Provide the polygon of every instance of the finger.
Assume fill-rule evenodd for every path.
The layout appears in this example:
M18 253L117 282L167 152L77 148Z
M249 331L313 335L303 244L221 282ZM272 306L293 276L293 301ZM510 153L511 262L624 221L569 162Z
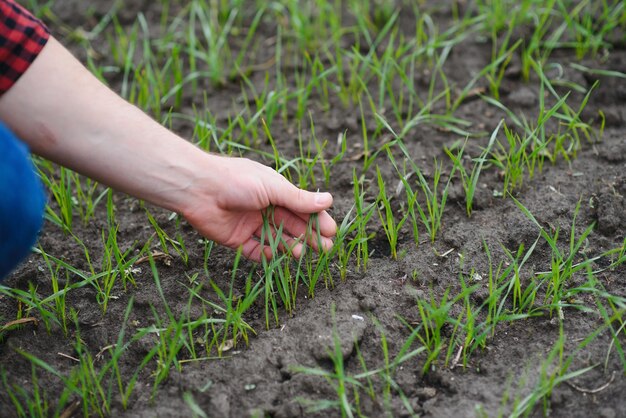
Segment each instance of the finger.
M290 241L289 236L304 242L313 247L316 251L323 250L327 250L331 248L333 244L331 239L322 235L315 229L315 225L310 225L303 220L299 214L295 214L287 209L278 207L274 212L274 222L278 225L282 224L285 232L283 235L288 234L285 240L286 240L289 245ZM294 254L297 258L298 254Z
M275 208L274 217L270 220L270 224L266 226L260 226L254 231L253 235L241 245L242 249L242 253L246 258L260 263L263 255L267 260L271 260L277 252L287 252L292 256L296 258L300 258L306 250L306 245L310 246L317 251L321 250L326 251L331 249L333 245L333 241L326 237L320 236L313 230L311 234L307 233L307 224L294 214L283 208ZM283 222L283 227L275 227ZM285 223L289 223L289 227L284 227ZM304 245L304 236L308 237ZM282 232L278 234L279 229Z
M268 195L271 204L278 206L282 206L295 212L307 214L320 212L327 209L332 205L333 199L331 193L321 192L311 192L297 188L285 178L277 174L281 180L277 181L271 179L265 182L266 191Z
M337 224L333 218L325 210L316 214L296 212L283 207L276 207L273 211L279 212L283 215L286 222L285 227L289 229L296 236L302 235L308 229L308 223L313 215L317 215L317 219L313 221L313 225L312 226L314 231L319 231L321 235L329 238L334 237L337 233ZM299 219L304 228L297 226L295 219ZM296 217L293 221L289 219L292 217Z
M334 219L326 211L318 212L318 219L314 222L313 227L319 231L321 235L329 238L335 236L337 229L337 225ZM313 214L309 214L293 212L305 222L309 222L309 220Z
M294 256L298 257L301 252L301 248L300 239L292 234L284 228L276 228L275 224L271 224L266 227L260 227L255 231L254 235L258 238L260 243L269 249L269 254L273 254L277 252L285 253L287 252ZM293 252L296 247L297 254ZM279 235L279 230L281 231Z
M242 254L247 258L253 261L260 262L262 253L269 261L272 257L272 252L270 247L253 238L251 238L241 245Z
M283 225L283 229L287 232L293 237L298 237L303 236L308 233L309 228L307 222L303 218L289 210L285 208L280 207L276 207L274 210L273 221L275 225Z
M275 211L281 210L286 211L291 214L296 216L307 225L313 215L317 215L317 220L315 220L312 226L314 230L318 230L320 234L326 237L332 237L336 235L337 225L334 219L325 211L320 212L316 214L298 212L282 207L276 207Z
M327 211L323 211L318 214L318 225L320 233L326 237L332 237L336 235L337 230L337 226L336 222L330 215Z

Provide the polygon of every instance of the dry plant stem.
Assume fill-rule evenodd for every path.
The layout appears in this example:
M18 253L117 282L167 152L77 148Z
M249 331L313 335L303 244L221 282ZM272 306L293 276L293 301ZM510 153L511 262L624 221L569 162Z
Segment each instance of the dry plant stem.
M566 382L569 386L578 391L582 393L589 394L593 394L598 393L604 390L609 387L614 380L615 378L615 373L614 371L611 375L610 379L604 384L594 389L589 389L578 386L573 383L568 381Z

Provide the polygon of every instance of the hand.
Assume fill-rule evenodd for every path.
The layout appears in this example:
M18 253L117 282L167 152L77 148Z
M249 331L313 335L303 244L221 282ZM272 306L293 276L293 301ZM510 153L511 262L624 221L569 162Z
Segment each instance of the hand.
M307 223L312 213L319 213L319 227L321 250L330 249L336 228L335 221L324 211L333 203L329 193L312 193L300 190L272 169L247 159L222 157L206 153L163 127L111 91L92 75L54 38L50 39L37 58L9 91L0 98L0 117L38 154L130 195L182 214L201 234L233 249L242 246L244 256L260 261L262 251L269 258L272 252L268 245L262 248L259 241L264 212L274 205L274 224L283 224L283 238L297 258L303 249L301 238L307 231ZM303 238L317 250L317 236ZM58 97L64 97L63 106L58 105Z
M314 193L299 189L271 168L248 159L224 157L206 154L211 160L210 165L199 171L200 175L187 189L189 198L185 202L181 211L190 224L204 236L226 246L233 248L242 247L243 256L259 262L262 253L269 259L272 255L267 236L263 246L260 241L262 235L263 215L267 213L270 217L270 226L274 235L282 223L282 238L296 258L302 254L304 240L316 250L328 250L333 246L332 238L336 232L336 223L326 211L332 204L332 196L328 193ZM308 224L311 214L318 213L318 221L313 227L312 236L307 236ZM318 234L314 228L319 225L319 244L323 248L318 248ZM273 217L268 209L273 206Z

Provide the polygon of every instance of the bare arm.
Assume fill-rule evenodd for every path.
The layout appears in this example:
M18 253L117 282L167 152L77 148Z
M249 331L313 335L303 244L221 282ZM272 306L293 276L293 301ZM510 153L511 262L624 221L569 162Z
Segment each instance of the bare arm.
M300 190L270 168L246 159L223 157L206 153L158 124L133 105L129 104L97 80L54 38L50 39L38 57L12 88L0 98L0 117L38 154L117 189L184 215L193 226L206 237L233 248L242 245L246 256L259 260L261 250L257 239L260 233L261 212L270 205L277 205L276 220L284 224L291 237L304 235L306 222L310 213L320 213L320 230L325 248L331 247L336 224L325 211L333 203L329 193L311 193Z
M208 156L197 152L194 146L172 134L135 107L123 100L96 79L66 50L52 37L46 46L28 70L0 100L0 116L35 153L125 192L173 210L180 210L181 190L165 191L169 189L178 189L185 176L193 175L183 168L192 167Z

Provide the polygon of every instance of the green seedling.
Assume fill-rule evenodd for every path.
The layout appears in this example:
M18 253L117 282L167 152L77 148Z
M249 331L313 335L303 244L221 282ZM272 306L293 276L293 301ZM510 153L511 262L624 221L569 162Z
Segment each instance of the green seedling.
M193 414L192 417L195 418L208 418L208 416L200 406L194 398L192 392L183 392L183 399Z
M325 287L330 288L334 287L333 277L330 268L330 262L336 254L335 249L341 246L336 246L329 251L325 251L319 250L319 255L316 256L314 251L310 249L311 242L307 241L308 240L315 242L318 249L322 247L319 222L319 218L317 214L311 215L307 224L307 231L303 240L303 253L298 261L296 276L299 276L301 281L307 285L309 297L314 297L317 284L323 276Z
M622 366L622 370L626 371L626 353L619 337L625 333L626 323L624 316L626 313L626 305L624 299L620 297L616 297L603 292L604 301L599 297L596 302L597 309L604 322L604 326L595 332L599 334L603 331L605 326L610 331L611 341L609 345L604 363L604 369L606 373L609 368L609 362L614 348Z
M369 262L369 252L368 241L376 235L372 232L368 232L368 225L376 209L376 201L366 205L365 199L364 178L357 178L356 169L353 172L353 192L355 204L355 222L356 226L355 231L355 235L350 244L355 246L357 268L365 270Z
M69 286L70 286L70 279L68 270L62 270L65 272L65 276L60 282L61 266L53 263L45 252L39 247L40 252L50 273L50 280L53 294L59 295L51 300L51 305L53 306L54 316L60 323L64 333L67 337L68 331L68 323L66 298ZM61 289L60 283L64 283Z
M292 313L295 300L295 294L297 291L297 283L295 282L288 265L287 255L281 254L281 248L290 248L282 237L283 225L276 225L274 222L274 212L273 208L269 208L269 210L263 214L263 223L260 240L261 261L263 271L266 327L269 328L270 317L273 316L275 323L279 324L277 294L288 313ZM270 257L265 250L269 250ZM270 315L270 306L272 311L272 315ZM296 279L300 278L296 275Z
M332 314L333 322L333 350L330 354L330 358L333 364L334 374L328 375L327 379L334 387L337 395L338 403L342 418L346 417L353 418L353 408L350 403L347 396L349 392L348 384L360 386L359 382L346 375L344 364L344 359L338 334L335 321L335 313L333 308Z
M610 42L605 38L611 33L621 26L623 27L624 4L619 2L602 2L598 3L589 1L584 1L580 2L573 7L563 0L559 0L558 5L560 13L569 32L574 36L559 43L559 47L569 47L574 49L579 60L583 58L588 54L595 56L600 52L611 47Z
M154 350L157 361L157 368L154 374L154 382L152 392L152 396L154 396L158 387L168 376L172 366L179 372L181 368L179 361L179 352L184 348L184 329L183 325L186 319L184 315L177 319L171 310L163 292L160 281L158 270L152 256L149 255L150 266L157 290L163 304L168 322L164 322L153 305L151 308L154 320L154 326L156 337Z
M331 253L332 255L336 255L341 279L344 280L346 277L350 260L354 253L357 242L355 239L348 241L350 235L354 233L358 225L356 216L351 215L355 209L355 206L353 205L338 226L334 244Z
M77 332L76 337L75 349L78 355L70 358L76 363L68 375L62 374L51 365L28 353L19 350L20 354L32 364L32 391L30 395L24 388L8 384L6 372L1 370L3 385L12 401L18 416L31 417L60 416L66 411L82 408L84 415L106 416L110 412L113 399L118 396L125 410L128 406L140 373L155 353L149 353L131 375L126 383L120 372L120 360L130 346L146 335L142 330L125 343L124 339L126 326L132 306L132 297L123 316L123 324L116 343L106 347L94 357L81 340L75 312L72 312L73 321ZM51 407L46 392L40 388L37 373L38 368L61 382L60 396L54 401L55 409ZM102 362L109 353L111 358ZM101 367L97 368L98 363Z
M550 271L537 273L538 280L546 283L545 298L545 303L551 315L555 309L562 318L565 296L567 289L566 285L577 271L584 269L589 262L575 263L574 261L585 243L587 238L593 230L594 224L589 225L580 236L576 239L576 218L580 209L580 201L578 202L574 211L567 252L561 250L558 245L559 228L552 233L546 230L526 208L517 200L513 198L515 203L528 219L532 221L540 230L541 237L546 241L552 250L551 259L551 267Z
M150 358L150 356L145 357L128 380L125 382L120 369L120 360L130 345L141 337L141 333L132 337L128 342L124 343L124 338L126 334L126 328L133 305L133 298L131 297L124 313L122 325L115 344L109 348L109 353L111 357L110 361L106 363L101 372L102 373L107 373L108 369L112 370L112 375L120 395L122 406L125 410L130 404L130 400L135 388L139 374L147 362Z
M398 191L400 187L404 189L407 199L406 215L410 216L412 228L413 237L416 248L419 246L419 231L418 227L419 221L415 208L417 201L418 193L413 191L409 182L411 175L406 173L406 161L402 172L400 172L393 155L390 149L387 149L388 158L400 178L400 182L397 187L396 191L396 195L398 195Z
M305 152L301 129L299 129L298 136L298 142L300 154L299 163L300 161L299 168L297 168L298 177L299 179L298 184L301 189L309 189L309 181L313 187L316 187L316 182L314 168L320 163L325 176L329 175L326 172L327 168L324 162L324 149L326 146L326 141L321 146L315 137L312 117L311 119L311 134L318 152L313 151L309 140L306 151Z
M407 126L400 134L396 134L390 126L379 115L379 118L392 133L397 138L394 142L387 145L386 149L393 145L397 145L404 155L407 161L418 178L418 184L424 194L426 211L420 202L416 201L415 205L421 220L428 232L431 240L433 243L441 227L441 222L448 194L448 190L457 167L453 167L446 183L442 191L439 190L439 184L443 171L443 165L434 160L434 166L432 188L413 159L401 138L406 134ZM416 118L413 123L418 123ZM406 183L405 187L409 188ZM413 194L412 191L407 193Z
M540 286L536 281L531 279L529 284L524 288L522 284L522 269L534 251L539 240L538 237L525 253L525 247L522 243L515 253L514 253L503 247L502 248L512 268L509 274L510 278L507 276L505 299L510 297L513 313L524 314L531 316L539 314L535 305L536 296Z
M592 370L594 366L587 367L572 371L568 371L573 360L573 357L564 358L564 349L566 338L561 325L560 327L559 338L549 353L546 359L542 362L540 370L540 376L538 381L531 390L531 393L521 399L517 398L515 404L510 416L515 417L526 416L531 413L533 408L541 401L544 413L546 415L549 411L549 399L555 387L561 384L584 374Z
M19 301L24 307L26 315L32 311L37 312L47 331L50 332L53 324L57 325L66 332L68 332L67 294L74 290L88 285L94 287L97 293L96 300L102 305L108 303L106 283L112 285L117 277L129 270L133 263L147 251L147 246L143 247L136 255L119 264L112 265L97 274L88 252L83 242L76 236L72 235L77 244L83 248L86 263L90 271L85 272L54 256L40 248L35 248L34 252L42 256L51 274L51 280L52 294L43 297L38 291L37 287L30 283L27 290L0 286L0 293L4 294ZM133 247L127 252L134 251Z
M456 366L459 365L465 368L468 366L469 357L476 347L480 347L480 342L477 341L477 336L481 326L480 320L482 319L482 306L477 306L472 302L470 297L481 285L475 281L476 273L472 268L466 278L463 273L459 273L459 281L461 285L461 290L463 310L453 327L452 335L457 335L456 341L448 345L446 357L451 358L455 356L451 362ZM464 257L461 257L460 267L462 268ZM473 281L474 285L470 285Z
M247 72L247 67L244 67L244 61L254 55L250 52L256 50L258 39L256 38L258 27L266 13L266 5L262 4L258 9L248 29L246 37L241 46L238 54L233 63L233 70L229 78L234 79L236 75L240 75ZM241 15L239 12L238 14L239 18ZM241 5L236 7L242 7L242 3Z
M40 418L48 417L53 413L58 416L62 410L68 406L69 400L67 391L63 391L55 411L52 407L54 400L50 399L48 392L41 385L37 372L36 366L32 363L30 382L31 388L30 392L25 388L18 384L13 382L9 382L9 378L8 374L4 368L0 369L0 378L5 392L14 408L14 413L21 418L31 418L35 417Z
M525 165L531 178L536 168L542 170L544 159L548 160L554 164L559 156L568 161L575 157L580 145L582 136L591 143L598 136L588 123L582 122L579 117L588 103L591 93L597 84L587 91L578 109L574 110L567 103L570 93L560 96L537 63L533 61L534 68L540 77L539 102L539 113L536 122L532 123L520 119L499 102L493 99L484 97L487 102L506 112L510 120L521 129L523 133L517 141L511 131L507 135L508 143L519 143L513 150L509 150L508 155L503 156L502 152L496 156L496 164L505 169L505 176L509 174L509 184L511 180L511 175L520 178L519 170L523 170L522 159L526 159ZM556 101L552 107L546 107L546 94L552 95ZM556 133L550 133L548 128L558 122ZM531 152L525 152L528 148ZM510 169L510 173L506 171Z
M244 320L244 314L253 304L263 291L260 280L253 287L251 275L247 278L245 296L236 298L234 294L234 285L242 253L241 248L237 252L233 265L231 281L228 296L219 288L215 282L211 281L211 286L222 303L223 308L220 308L224 315L223 333L218 345L218 354L222 355L221 350L227 346L227 342L232 342L232 348L237 346L238 339L242 338L247 346L249 339L249 333L255 333L254 329ZM231 347L229 343L227 347Z
M439 184L442 173L442 163L438 164L435 159L434 166L432 188L419 170L415 171L418 177L420 187L423 193L426 197L426 207L427 211L423 210L421 205L417 202L416 206L423 223L427 229L432 243L441 229L443 214L447 200L448 190L453 173L452 172L440 196L439 193Z
M104 252L100 270L109 273L103 276L102 281L95 284L98 288L97 301L101 306L104 314L106 312L111 294L118 278L120 278L124 289L127 290L127 283L136 284L132 274L132 264L137 258L130 255L135 249L134 245L125 251L121 250L118 243L117 238L119 227L115 219L114 208L112 197L112 191L109 190L107 201L107 214L108 232L101 230L101 239L103 244Z
M323 277L326 287L332 287L333 283L329 265L330 261L330 255L334 253L331 249L330 253L323 253L315 258L311 245L321 246L321 237L319 233L319 225L317 216L311 216L308 222L305 235L289 242L283 237L283 224L276 225L273 209L264 214L264 222L261 233L261 247L269 251L262 257L263 280L265 284L265 294L266 326L269 326L270 313L269 307L271 306L274 320L278 325L278 310L279 302L290 315L295 311L298 290L301 282L306 285L309 296L313 297L318 282ZM295 244L303 244L303 252L294 266L292 262L293 255L291 251ZM271 258L266 257L271 253Z
M397 259L397 253L398 233L407 219L408 213L405 214L400 221L396 222L394 218L394 212L391 206L390 199L387 195L385 184L378 166L377 165L376 169L379 192L377 200L377 206L380 220L390 245L391 255L392 259Z
M420 329L416 337L426 350L427 357L422 368L422 373L426 374L437 361L445 349L446 345L445 339L442 333L443 327L447 324L453 325L453 331L450 340L449 348L444 354L444 366L447 366L452 357L451 349L454 345L453 343L457 337L458 330L457 325L461 318L455 318L450 315L450 310L452 306L462 299L469 290L459 295L452 299L449 299L449 294L450 288L446 290L438 303L431 293L430 300L418 298L417 303L420 325L416 328ZM414 332L414 328L404 321L407 326ZM463 311L460 315L464 315Z
M556 0L548 0L534 17L538 23L534 26L534 30L528 41L523 45L521 56L522 76L527 82L530 78L530 70L532 66L532 62L538 61L542 63L546 62L551 52L551 48L548 45L555 40L560 38L565 28L563 25L555 29L549 40L543 40L547 37L548 31L552 28L553 12L555 6Z
M278 148L274 139L271 133L268 125L264 119L262 119L263 128L267 137L267 139L272 149L276 171L282 174L291 181L292 179L290 167L295 164L295 160L290 161L286 162L281 158Z
M502 197L506 196L522 186L524 179L525 173L528 172L529 179L533 178L537 161L541 157L538 150L545 149L538 147L531 150L532 136L527 136L524 140L520 139L519 135L504 125L503 131L506 139L506 145L502 145L499 141L497 149L493 151L491 161L503 174L503 184Z
M346 132L340 133L337 139L337 145L339 150L329 162L324 159L324 152L327 145L327 141L320 143L315 134L313 122L311 117L311 132L315 146L319 163L324 179L324 185L329 188L330 182L331 169L342 160L346 152L347 148ZM313 172L314 162L310 167L309 171Z
M513 6L513 2L480 0L475 3L478 9L478 13L484 17L484 28L485 32L493 32L498 33L508 26L515 27L514 21L510 22L509 18L512 11L508 6Z
M315 401L299 398L299 402L306 406L308 412L317 412L327 410L338 410L342 417L362 416L360 408L360 400L362 391L374 401L377 401L377 391L381 385L384 397L383 401L387 409L391 411L390 405L391 393L399 395L403 406L410 416L417 416L402 388L394 381L394 375L397 368L424 352L424 348L420 347L410 350L418 335L414 331L401 346L397 354L392 359L384 329L374 320L380 335L380 345L384 363L379 368L369 369L356 341L354 343L358 358L363 372L356 374L347 374L340 337L337 330L334 304L330 313L333 319L332 339L333 343L328 350L329 358L332 364L332 370L299 366L291 367L294 372L323 378L334 390L336 394L336 399Z
M500 57L504 56L506 57L499 66L489 66L489 70L485 75L489 83L490 93L497 101L500 96L500 87L506 71L516 49L522 44L521 39L509 47L509 43L511 39L512 32L516 26L515 22L516 14L514 14L512 20L508 25L509 29L501 42L501 44L498 48L499 37L497 27L493 26L491 35L492 39L492 61L496 61Z
M374 318L372 319L380 335L380 346L383 358L383 366L372 372L376 372L383 386L383 401L390 414L391 412L391 399L392 391L398 395L405 409L411 417L415 417L416 414L408 398L402 389L394 379L396 371L401 364L424 351L424 346L413 350L409 350L417 337L417 333L413 332L402 345L399 351L393 360L391 358L388 341L385 331L381 324ZM364 373L355 376L360 379L364 377L371 386L371 375L366 366L363 359L361 362Z
M154 380L152 391L153 398L159 387L168 377L172 367L177 371L181 371L181 363L185 356L191 356L194 361L196 358L195 340L191 337L196 329L211 327L212 330L218 324L226 324L225 319L209 317L204 314L197 319L192 319L189 315L191 303L197 296L197 292L191 292L184 312L177 318L170 307L162 288L157 267L153 257L149 254L150 267L159 296L162 302L165 313L164 318L160 315L155 307L151 306L154 322L150 327L138 329L142 337L148 335L153 336L155 344L142 363L141 368L152 359L156 359L156 369L153 374Z
M514 257L510 252L504 251L508 259L500 261L495 269L490 249L483 239L483 247L489 263L488 278L487 286L489 295L480 309L486 309L486 318L477 328L474 338L473 350L478 347L485 348L488 339L493 337L499 324L527 318L533 315L514 308L523 304L521 300L521 293L520 270L532 254L539 239L524 253L525 248L521 244ZM527 293L527 299L534 303L534 295L532 291ZM512 306L507 304L507 302L511 302ZM531 290L537 287L530 287Z
M74 214L77 213L84 226L89 222L93 218L96 208L101 201L107 194L108 188L100 189L98 183L82 176L64 167L59 167L52 163L41 158L34 158L35 163L42 181L51 194L54 201L58 207L58 212L49 203L46 207L46 218L68 233L72 231Z
M56 167L51 163L40 159L38 166L41 179L46 187L51 193L59 209L57 214L50 204L46 205L46 218L59 227L67 233L71 233L73 224L73 219L75 203L75 199L72 193L72 179L73 173L64 167L58 168L58 180L55 175Z
M471 172L470 171L469 175L462 162L465 145L463 145L455 155L450 149L444 147L444 150L453 162L456 171L460 172L460 177L464 192L465 192L466 210L468 217L471 216L473 208L473 202L479 177L482 171L483 166L495 143L499 131L504 121L502 119L493 132L486 147L482 151L480 156L474 160Z
M172 239L167 233L159 224L147 208L144 208L149 222L152 226L159 241L162 252L170 257L170 245L176 252L186 266L189 260L189 256L180 231L180 220L177 214L172 214L169 219L170 221L176 217L177 236L178 240Z
M337 257L339 264L340 279L344 280L347 274L350 261L353 256L356 257L357 268L365 271L369 258L368 241L374 237L374 233L367 233L367 225L374 213L376 206L375 202L365 206L364 199L364 192L362 184L356 176L356 169L353 172L353 189L355 202L343 219L337 230L337 234L335 238L335 242L332 250L329 254L329 258Z
M230 35L239 11L237 8L231 9L225 22L220 22L217 16L218 11L210 7L210 3L199 1L193 1L189 8L189 28L188 33L189 55L194 57L194 62L200 61L209 67L210 80L215 84L220 85L226 82L228 70L226 66L232 59L224 59L231 56L230 50L227 40ZM199 40L196 34L199 32L202 36Z
M505 51L498 57L485 67L478 72L465 86L461 91L455 101L450 105L449 114L453 114L466 99L482 78L486 77L491 80L491 84L493 84L495 88L499 88L498 79L503 67L505 68L511 57L510 49L509 51ZM517 48L520 43L514 44L512 48ZM497 77L493 75L497 73Z
M439 190L439 185L441 178L443 167L442 163L438 163L435 158L434 165L432 188L430 184L426 179L419 168L411 158L407 149L402 142L398 142L399 147L402 151L418 178L418 184L425 198L426 211L418 200L415 207L433 243L442 226L442 219L447 199L449 187L454 174L455 169L454 167L442 191Z

